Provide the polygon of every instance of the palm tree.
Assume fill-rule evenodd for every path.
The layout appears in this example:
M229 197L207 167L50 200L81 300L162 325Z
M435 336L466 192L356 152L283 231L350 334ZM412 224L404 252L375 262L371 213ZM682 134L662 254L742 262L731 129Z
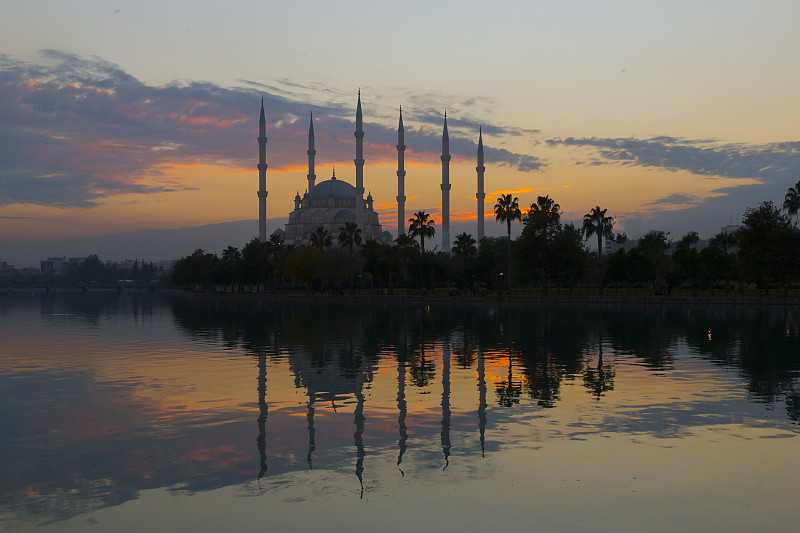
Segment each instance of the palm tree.
M360 247L363 241L362 236L362 231L355 222L347 222L341 230L337 239L339 246L348 248L351 258L353 254L353 247L357 248Z
M409 235L413 237L419 237L422 251L425 251L424 242L426 237L432 238L435 234L435 228L433 219L429 219L429 215L423 211L419 211L413 217L409 219Z
M328 248L332 247L332 237L329 232L322 227L323 226L318 226L315 230L310 236L309 243L311 246L315 246L321 249Z
M796 216L800 210L800 180L794 187L790 187L786 193L783 208L790 216Z
M602 257L602 241L603 237L611 237L613 233L614 218L606 216L607 209L601 209L598 205L590 210L584 217L582 230L587 241L591 236L596 235L598 243L598 258Z
M273 263L273 287L277 287L277 282L279 274L281 278L281 288L283 288L285 276L284 273L285 262L287 257L288 251L286 244L285 244L281 235L277 233L271 234L267 243L269 250L268 254Z
M233 246L229 246L224 250L223 250L221 259L225 262L232 263L236 262L237 260L241 259L241 254L237 248Z
M390 250L392 263L396 263L398 267L402 272L402 279L408 278L408 268L413 259L417 257L420 251L419 244L414 238L406 234L398 236L395 240L393 245Z
M350 285L352 290L354 287L354 281L355 269L353 265L353 247L360 247L362 243L362 231L355 222L347 222L341 230L337 237L338 245L341 247L347 247L349 251L350 263Z
M738 237L737 232L722 231L712 237L711 244L719 247L725 255L728 255L732 248L736 247L738 244Z
M474 238L465 232L464 232L456 236L453 247L453 253L457 256L467 260L476 256L477 254L476 242Z
M511 193L498 197L497 202L494 208L495 215L498 222L506 222L507 226L507 233L510 242L511 226L513 220L521 220L522 213L520 211L517 197L512 197Z
M232 290L234 279L236 277L242 257L241 252L235 246L228 246L222 253L222 262L227 284L230 285Z
M511 193L499 196L497 202L494 208L495 215L498 222L506 222L507 226L508 244L508 253L507 262L506 279L510 289L511 242L511 225L513 220L521 220L522 214L519 208L518 197L512 197ZM502 272L499 274L502 276Z
M553 229L557 227L560 221L561 211L560 205L548 196L538 196L537 202L531 204L528 212L526 216L525 225L531 224L539 232L544 232L544 237L549 236Z

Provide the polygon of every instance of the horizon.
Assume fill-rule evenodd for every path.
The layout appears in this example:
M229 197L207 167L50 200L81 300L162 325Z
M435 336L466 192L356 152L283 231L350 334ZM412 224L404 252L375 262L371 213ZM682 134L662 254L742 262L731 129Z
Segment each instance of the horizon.
M445 108L451 140L451 220L475 223L477 133L481 125L486 153L486 235L505 234L491 212L495 195L512 192L524 208L546 194L562 206L565 221L579 221L596 204L607 210L631 239L653 230L669 231L674 239L694 230L706 239L730 223L738 224L745 209L768 199L780 205L787 189L800 179L799 110L795 103L800 77L790 66L800 40L791 27L800 7L790 2L732 6L715 2L642 5L619 1L597 6L508 5L489 13L468 4L418 5L412 2L404 10L361 6L368 21L358 36L336 30L350 22L354 5L315 6L325 24L313 23L296 48L292 21L305 19L295 6L276 9L243 1L235 9L177 2L154 10L146 4L50 6L44 11L35 3L12 4L0 24L0 99L3 103L0 171L0 259L15 265L14 244L90 238L133 232L173 230L257 219L258 110L263 95L267 117L267 218L285 220L305 182L308 114L314 112L318 181L326 179L335 165L338 178L353 183L355 91L361 86L365 129L365 188L372 193L384 228L396 232L396 131L398 106L402 105L405 128L407 214L422 210L441 220L439 141ZM385 26L413 27L406 39L386 38ZM268 43L253 47L247 36L262 35ZM463 41L464 32L483 36L479 42ZM508 21L500 15L512 8L519 15ZM56 254L42 249L40 259Z

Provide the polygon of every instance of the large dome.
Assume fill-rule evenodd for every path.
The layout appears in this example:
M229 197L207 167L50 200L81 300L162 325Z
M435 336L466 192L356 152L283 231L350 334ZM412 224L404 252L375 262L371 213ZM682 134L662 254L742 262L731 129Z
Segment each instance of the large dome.
M309 198L316 199L339 198L355 199L355 188L347 182L334 178L332 178L321 182L315 185L312 190L308 192Z

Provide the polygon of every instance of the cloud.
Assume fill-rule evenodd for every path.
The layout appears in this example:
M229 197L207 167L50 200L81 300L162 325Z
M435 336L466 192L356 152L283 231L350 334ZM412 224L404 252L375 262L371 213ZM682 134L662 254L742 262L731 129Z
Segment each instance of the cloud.
M619 164L661 168L673 171L683 170L702 176L717 176L731 178L746 178L757 179L763 182L782 182L796 180L800 175L800 141L753 145L732 143L722 143L712 140L693 140L664 136L646 139L626 138L572 138L546 140L547 144L596 148L602 160L594 159L586 163L591 165L606 164Z
M84 58L58 50L43 50L33 62L0 54L0 204L30 204L67 207L92 207L106 197L121 194L145 194L193 189L192 182L182 182L173 169L174 165L219 164L234 168L255 168L257 154L258 106L263 96L268 124L268 162L272 171L304 166L309 113L314 111L318 166L353 160L354 98L322 84L300 85L283 79L270 86L242 80L244 87L226 88L205 81L175 82L158 88L147 85L112 63L97 57ZM407 157L438 163L441 134L430 112L415 112L406 133ZM396 159L396 129L371 121L369 96L364 95L366 164ZM477 124L467 118L455 119L450 145L454 158L476 158ZM511 166L525 172L539 170L544 163L535 157L486 145L486 163ZM483 132L523 134L513 129L486 124ZM483 105L481 98L459 103L465 110Z
M702 198L692 195L677 193L672 194L655 200L644 205L656 206L664 208L677 207L685 207L688 205L695 205L702 201Z

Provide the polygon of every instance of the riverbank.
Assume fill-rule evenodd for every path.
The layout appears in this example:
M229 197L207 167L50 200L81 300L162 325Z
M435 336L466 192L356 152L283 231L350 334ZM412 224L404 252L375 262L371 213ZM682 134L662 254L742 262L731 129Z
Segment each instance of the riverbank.
M573 304L578 305L617 305L634 304L679 306L684 305L702 306L717 305L749 306L754 305L774 305L791 306L800 305L800 295L755 294L707 295L674 294L666 295L644 294L620 294L610 290L603 294L589 293L557 294L505 293L501 296L496 293L486 293L482 295L451 293L443 291L404 291L400 292L372 291L346 291L319 293L299 292L244 292L199 291L173 287L157 288L152 285L110 286L96 286L60 284L56 285L10 285L0 288L0 294L44 294L80 292L85 294L114 292L129 295L133 294L156 293L186 297L206 299L282 302L316 301L357 302L380 302L494 305L500 304L523 305Z
M579 295L551 294L547 295L503 294L502 299L493 293L481 296L471 295L425 294L407 293L399 294L367 293L345 294L295 293L253 293L207 292L172 289L160 289L159 293L202 299L265 301L273 303L307 301L415 303L494 305L498 304L525 305L568 304L582 305L603 304L622 305L626 304L665 305L675 306L688 305L733 305L740 306L763 305L782 305L791 306L800 305L800 296L716 296L628 295Z

